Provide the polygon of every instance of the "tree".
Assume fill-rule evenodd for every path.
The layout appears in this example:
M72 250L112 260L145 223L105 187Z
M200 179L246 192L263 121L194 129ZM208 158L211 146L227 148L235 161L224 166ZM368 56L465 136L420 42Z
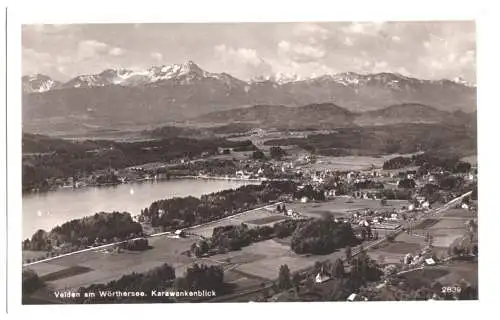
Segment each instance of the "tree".
M23 242L23 250L30 250L31 248L31 244L29 239L25 239Z
M322 268L323 267L323 263L319 261L316 261L314 265L314 273L318 273Z
M311 220L303 223L293 232L291 242L291 248L294 252L299 253L327 254L332 252L337 249L353 244L356 240L356 239L350 224L336 222L331 219L318 219L316 220Z
M286 153L282 148L277 146L274 146L270 148L270 154L271 158L279 160L280 159L284 156L286 155Z
M223 289L223 276L224 272L221 266L210 266L194 264L194 265L188 268L185 275L185 281L186 289L195 290L204 290L202 289L219 291Z
M280 267L279 272L278 283L278 287L282 290L286 290L291 288L292 286L292 282L290 274L290 270L286 264Z
M32 293L42 286L43 286L43 282L38 276L36 272L30 269L27 269L22 271L22 290L23 294L30 294Z
M385 198L381 199L380 204L382 206L386 206L387 204L387 199L384 197Z
M401 179L398 184L398 188L407 189L411 189L415 188L416 185L415 180L411 179Z
M257 150L252 153L252 158L255 160L261 160L265 159L265 157L264 153L260 150Z
M341 278L343 277L345 272L344 267L344 263L342 259L338 259L335 261L334 268L334 276L337 278Z
M352 250L350 246L348 246L345 249L345 253L346 259L350 264L352 257Z
M297 290L298 291L299 286L300 288L301 277L299 273L298 272L294 272L296 273L293 273L292 280L293 285Z

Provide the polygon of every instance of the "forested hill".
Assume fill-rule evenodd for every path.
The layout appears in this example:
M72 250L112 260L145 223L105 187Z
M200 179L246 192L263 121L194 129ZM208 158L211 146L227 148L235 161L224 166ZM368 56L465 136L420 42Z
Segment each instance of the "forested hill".
M185 158L190 159L198 157L205 153L210 154L217 153L219 147L230 147L242 150L254 150L255 146L248 140L235 142L222 139L196 139L180 137L174 137L165 139L135 142L91 141L69 141L51 138L44 136L25 134L23 140L23 191L37 188L42 190L47 189L47 178L62 178L92 174L95 170L118 169L155 162L167 162L178 159Z
M271 145L297 145L313 153L336 156L353 155L374 155L398 153L412 153L420 151L440 151L462 156L476 154L477 137L475 125L420 124L398 124L393 125L366 127L358 127L337 129L335 133L311 135L305 138L290 138L269 140L264 144Z

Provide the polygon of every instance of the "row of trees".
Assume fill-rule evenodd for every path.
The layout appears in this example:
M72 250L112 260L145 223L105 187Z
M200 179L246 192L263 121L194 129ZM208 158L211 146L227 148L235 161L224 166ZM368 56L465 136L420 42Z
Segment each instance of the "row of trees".
M130 214L125 212L113 212L111 213L101 212L91 216L72 220L54 228L49 233L43 230L39 230L29 239L24 240L23 244L23 248L29 250L44 250L51 251L55 246L68 245L79 247L84 247L98 243L123 240L132 237L142 235L142 228L140 224L132 220Z
M200 199L191 197L167 199L153 202L149 207L142 210L141 214L151 219L153 227L160 226L170 229L175 229L203 223L244 211L259 205L263 205L278 199L283 195L292 194L296 189L295 183L287 181L270 181L257 185L251 185L243 186L235 190L231 189L218 192L207 195L203 195Z
M304 220L286 220L277 223L272 226L259 226L254 228L250 228L244 223L238 226L234 225L223 226L214 228L213 233L211 238L193 243L191 247L191 252L198 257L212 253L221 253L234 250L238 250L255 242L262 241L274 238L283 238L291 235L297 228L299 226L305 222Z
M422 167L425 170L420 170L420 172L431 171L436 169L440 169L454 173L465 173L471 171L471 164L460 160L458 156L442 155L430 152L426 152L426 153L415 155L408 157L399 156L388 160L384 162L383 167L384 170L389 170L400 169L405 167L414 166Z
M222 267L194 264L188 267L183 277L176 278L175 269L170 265L166 263L143 273L132 273L121 277L120 279L111 281L105 284L94 284L87 287L83 287L78 290L81 294L80 303L126 303L149 302L156 303L173 302L177 301L172 297L154 297L150 294L152 290L160 291L169 290L191 290L195 291L202 290L213 290L217 293L221 293L226 289L224 285L224 273ZM145 292L145 297L109 297L96 299L83 297L85 292L89 292L108 291L137 292Z
M270 148L269 152L269 156L271 159L280 160L285 156L287 155L286 151L281 148L282 147L276 146L274 146ZM258 149L252 153L252 159L257 160L263 160L267 159L266 155L265 154L262 150Z
M322 201L326 200L324 190L318 189L313 188L311 185L306 185L305 187L300 190L298 190L293 194L294 198L299 199L303 197L308 197L306 198L313 200Z

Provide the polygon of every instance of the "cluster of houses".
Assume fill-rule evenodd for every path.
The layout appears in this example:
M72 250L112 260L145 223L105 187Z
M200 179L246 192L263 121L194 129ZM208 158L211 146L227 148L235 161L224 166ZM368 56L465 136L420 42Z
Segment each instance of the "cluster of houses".
M426 210L430 209L430 204L426 197L422 196L416 196L414 199L413 203L409 204L408 209L408 211L419 211Z
M351 221L355 224L367 226L371 226L375 225L380 228L384 228L382 227L387 225L388 229L393 229L400 225L397 223L395 223L403 218L404 210L381 211L377 210L363 209L365 210L358 210L352 214Z
M284 203L283 205L282 205L278 205L277 208L277 212L282 214L287 217L296 218L296 219L301 218L301 214L291 209L287 209Z

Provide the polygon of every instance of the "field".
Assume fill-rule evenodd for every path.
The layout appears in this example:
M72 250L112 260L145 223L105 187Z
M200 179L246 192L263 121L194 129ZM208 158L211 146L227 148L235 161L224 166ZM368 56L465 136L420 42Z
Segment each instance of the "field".
M209 159L216 160L214 159L221 160L234 160L232 159L239 160L246 160L251 159L252 155L253 152L245 151L234 151L228 154L219 154L208 157L205 159Z
M91 271L91 269L86 267L78 266L73 266L68 268L59 271L48 274L41 277L41 281L42 280L46 282L49 281L53 281L66 278Z
M368 251L369 256L380 263L399 263L408 252L413 254L422 248L423 238L409 236L405 234L401 234L400 236L396 238L394 242L387 243L377 249Z
M259 225L273 224L271 223L276 222L287 219L283 216L279 215L272 215L274 216L263 217L265 218L260 218L253 220L248 221L247 223L250 224L257 225L261 226Z
M105 283L117 279L126 274L134 272L143 272L166 263L172 264L176 271L176 275L182 275L186 269L194 260L181 254L183 251L188 250L194 240L186 238L174 239L164 236L148 239L153 248L143 252L129 252L127 251L119 253L106 250L96 251L88 251L45 262L39 263L29 266L29 268L35 271L40 276L47 276L52 279L47 283L54 289L77 288L95 283ZM73 272L76 270L87 270L85 273ZM65 274L64 278L60 276Z
M382 155L377 157L365 156L344 156L340 157L326 156L318 156L316 162L305 167L315 170L337 170L341 171L360 170L368 170L373 167L377 168L381 168L384 162L392 158L399 156L411 156L412 154L393 154L389 155Z
M316 261L333 260L343 257L344 253L342 249L327 255L300 255L296 254L290 249L289 242L289 238L283 239L273 239L255 243L241 249L241 250L218 255L212 258L234 264L231 268L241 275L245 275L246 279L254 278L270 280L277 278L280 266L287 264L292 273L307 268L312 267Z
M461 159L461 161L467 162L471 164L472 165L477 165L477 155L470 155L472 156L468 156Z
M466 227L465 223L469 220L474 217L474 214L470 211L463 209L449 209L444 215L439 222L435 224L428 229L428 232L433 235L433 245L436 247L441 247L446 248L450 246L454 241L462 236L466 233Z
M42 258L46 257L46 252L41 251L23 250L22 251L22 261L25 261L29 259L31 260L34 259Z
M455 261L453 263L437 266L424 268L424 269L404 274L404 277L413 282L424 282L431 283L438 282L445 286L452 286L457 284L460 280L464 280L469 283L477 284L478 280L478 266L477 262Z
M197 227L189 228L187 232L194 234L205 237L211 237L213 232L214 228L223 226L232 225L239 225L242 223L252 224L255 225L270 224L277 221L286 219L284 216L278 213L275 213L275 206L273 205L268 207L249 211L238 215L233 216Z
M386 206L381 206L380 201L364 199L354 199L350 202L347 197L337 197L336 199L323 202L313 203L315 202L307 203L291 203L286 205L288 209L292 209L302 214L310 217L319 218L325 214L329 214L339 218L344 217L348 217L350 212L363 209L384 210L388 210L401 208L403 206L407 205L407 201L393 200L389 200Z

